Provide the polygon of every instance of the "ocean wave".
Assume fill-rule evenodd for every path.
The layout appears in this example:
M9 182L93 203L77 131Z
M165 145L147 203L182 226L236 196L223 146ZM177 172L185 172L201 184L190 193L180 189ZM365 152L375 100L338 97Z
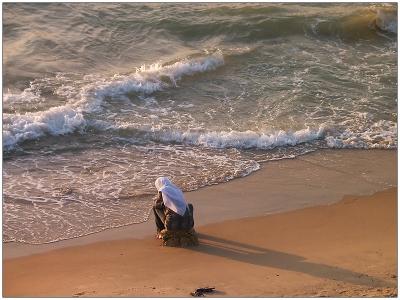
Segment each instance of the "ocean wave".
M177 142L191 145L195 145L216 148L228 148L249 149L253 148L260 149L272 149L276 147L291 146L315 140L323 137L326 128L323 126L317 130L313 130L309 128L292 132L287 132L282 130L270 133L258 133L250 130L246 131L222 131L218 132L214 131L201 133L188 131L184 132L174 131L163 131L154 134L157 140L164 142Z
M3 106L7 106L5 107L16 105L30 103L28 104L36 103L44 101L43 100L40 96L32 92L30 88L26 89L20 93L5 93L3 96Z
M293 146L323 138L330 129L328 125L322 125L317 129L306 128L298 131L288 131L280 130L268 132L256 132L251 130L243 131L210 131L198 129L192 129L183 131L167 127L157 127L144 126L138 127L128 124L118 124L113 126L101 124L100 129L115 130L133 130L137 136L157 142L168 143L179 143L194 146L199 146L211 148L225 148L248 149L261 149L266 150L278 147Z
M347 128L335 136L327 136L325 139L329 148L343 148L366 149L397 149L397 123L391 121L385 120L381 120L374 123L368 128L363 131L358 131Z
M101 130L131 130L135 136L156 142L169 143L176 143L193 146L198 146L210 148L225 148L248 149L268 150L280 147L296 146L300 144L309 143L319 140L325 143L326 147L335 148L384 149L393 149L397 148L397 124L391 121L382 120L372 124L371 126L363 131L359 131L350 128L340 129L331 124L323 124L316 128L312 128L308 127L300 130L280 130L264 132L258 132L250 130L242 131L210 131L198 129L184 130L175 129L168 127L162 127L140 126L129 124L91 124Z
M85 114L101 111L103 103L107 97L116 97L134 92L148 95L166 88L177 87L177 83L182 77L213 70L224 64L224 58L221 51L217 51L209 56L181 60L174 63L165 65L158 63L148 65L143 65L132 74L124 75L115 75L111 78L101 78L93 76L93 82L83 85L78 92L71 86L67 86L61 82L59 87L60 91L55 90L55 94L61 94L67 99L67 104L49 109L44 111L30 112L23 114L3 114L3 146L9 150L22 141L36 139L44 135L59 135L71 133L86 126ZM30 87L18 94L6 94L6 103L11 106L14 101L28 103L43 101L39 94L32 92ZM91 77L87 75L86 80Z
M18 114L3 114L3 146L8 150L13 148L18 143L28 140L36 139L47 134L52 135L62 135L74 132L77 129L84 127L86 122L82 114L71 107L67 105L66 106L54 107L43 112L27 113L22 115Z
M387 31L393 33L397 33L397 10L393 8L382 8L377 10L375 23L378 28L384 31Z
M177 83L183 77L214 70L218 67L224 64L224 58L221 51L217 51L209 56L182 60L169 65L164 65L160 63L156 63L149 65L143 65L135 70L137 71L128 75L114 75L114 77L100 80L84 87L81 93L81 99L76 103L86 112L93 112L101 109L101 104L106 97L114 97L130 93L136 93L151 94L155 92L160 91L166 88L177 87Z
M383 8L369 7L364 9L354 11L347 15L329 19L321 17L316 20L311 27L314 34L321 37L338 37L343 41L349 42L361 39L368 39L372 40L381 36L378 30L381 30L392 33L397 33L397 10L391 7Z
M326 7L325 14L318 8L308 6L302 7L296 6L302 13L296 12L292 13L290 7L244 7L231 9L232 16L229 16L229 9L225 15L220 13L222 8L206 10L208 14L218 14L209 22L195 22L189 18L164 18L152 25L161 30L166 31L173 36L176 36L183 40L203 40L208 38L221 37L226 41L233 42L258 42L264 40L300 35L311 35L317 38L339 38L344 41L375 38L379 36L373 25L375 22L379 29L390 32L397 32L397 12L395 7L369 6L359 7Z

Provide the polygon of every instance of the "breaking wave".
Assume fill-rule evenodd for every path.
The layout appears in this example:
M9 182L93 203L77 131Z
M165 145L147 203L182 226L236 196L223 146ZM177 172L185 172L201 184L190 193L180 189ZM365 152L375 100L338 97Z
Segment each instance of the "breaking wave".
M77 112L71 106L61 106L59 107L54 107L44 112L28 113L23 115L3 114L3 146L7 149L14 147L18 143L27 140L36 139L46 134L53 135L62 135L70 133L85 126L86 122L81 112Z
M281 130L274 132L266 133L260 133L249 130L245 131L202 131L190 130L183 132L168 129L154 130L146 134L155 141L164 142L172 142L204 147L215 148L260 149L272 149L277 147L292 146L322 138L326 130L325 126L321 126L318 130L313 130L309 128L297 131L291 132Z
M376 15L376 19L375 23L378 28L384 31L387 31L393 33L397 33L397 10L396 10L392 8L385 8L387 9L381 8L383 9L378 9Z
M134 136L140 136L145 139L165 143L176 143L193 146L198 146L210 148L221 148L252 149L267 150L279 147L294 146L319 140L325 142L326 146L332 148L349 148L372 149L393 149L397 148L397 124L394 122L382 120L373 124L370 128L365 131L359 132L350 128L340 130L333 125L323 124L316 128L307 128L295 131L291 130L287 131L283 130L279 130L266 132L256 132L251 130L243 131L218 131L196 130L195 129L183 131L167 127L149 128L149 126L139 128L128 124L103 126L105 124L100 124L98 128L109 130L121 129L134 131Z
M45 110L32 113L18 114L3 114L3 146L9 150L22 141L36 139L47 134L52 135L61 135L71 133L77 130L83 130L86 125L85 114L101 111L103 103L106 97L115 97L130 93L140 93L148 95L166 88L177 87L177 83L182 77L204 72L211 71L224 64L224 58L220 50L208 56L181 60L169 65L157 63L148 66L143 65L132 74L124 75L115 75L111 78L95 78L94 82L84 85L78 92L71 87L67 89L63 83L55 93L67 97L67 104ZM18 94L6 93L4 98L7 103L15 101L22 102L45 102L42 97L29 88Z

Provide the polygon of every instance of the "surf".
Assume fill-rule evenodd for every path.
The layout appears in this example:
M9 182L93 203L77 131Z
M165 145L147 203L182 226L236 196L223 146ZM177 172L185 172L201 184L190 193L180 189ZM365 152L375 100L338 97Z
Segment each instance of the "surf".
M171 64L156 63L148 65L140 65L134 73L123 75L116 74L110 78L94 76L94 82L85 85L78 91L72 86L63 83L53 92L65 96L67 104L50 108L44 111L28 112L23 114L15 113L6 113L3 117L3 146L10 151L16 144L28 140L36 139L47 134L55 136L68 134L78 130L83 131L87 124L85 114L101 111L103 102L109 97L117 97L131 93L137 93L148 95L170 88L178 87L177 83L184 77L215 70L224 64L224 58L222 52L218 50L210 55L188 59L183 59ZM45 102L41 95L33 93L30 87L18 94L5 94L6 103L22 103Z

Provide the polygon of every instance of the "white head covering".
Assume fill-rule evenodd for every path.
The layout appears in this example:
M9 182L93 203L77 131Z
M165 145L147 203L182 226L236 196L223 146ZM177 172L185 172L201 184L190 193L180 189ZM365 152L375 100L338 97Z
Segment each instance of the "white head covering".
M158 191L162 193L164 205L178 214L182 216L185 214L187 204L184 198L182 191L176 186L166 177L160 177L155 181L155 185Z

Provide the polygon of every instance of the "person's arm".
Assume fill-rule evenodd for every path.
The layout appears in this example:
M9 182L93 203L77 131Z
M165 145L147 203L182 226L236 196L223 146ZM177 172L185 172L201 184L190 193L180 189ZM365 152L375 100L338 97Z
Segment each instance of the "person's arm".
M164 209L164 207L165 207L163 202L162 193L160 192L158 192L158 194L154 199L154 207L160 209Z

